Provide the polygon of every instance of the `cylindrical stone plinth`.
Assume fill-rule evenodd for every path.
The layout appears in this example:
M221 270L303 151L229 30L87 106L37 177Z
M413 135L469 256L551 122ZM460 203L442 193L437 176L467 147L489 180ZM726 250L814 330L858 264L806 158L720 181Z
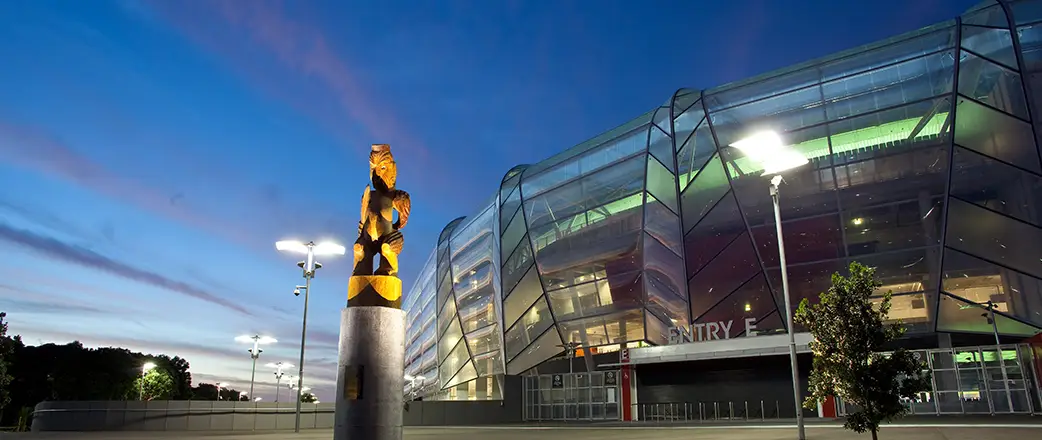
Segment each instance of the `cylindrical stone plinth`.
M350 306L343 309L341 318L334 440L402 440L403 409L405 333L405 312L396 308L377 306Z

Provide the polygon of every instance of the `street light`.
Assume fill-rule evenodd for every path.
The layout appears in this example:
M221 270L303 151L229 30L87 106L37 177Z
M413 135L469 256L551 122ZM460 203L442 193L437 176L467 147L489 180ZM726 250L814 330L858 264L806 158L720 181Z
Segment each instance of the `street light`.
M277 380L275 402L277 403L279 400L279 394L281 387L281 379L284 375L283 368L292 368L294 365L284 362L280 361L280 362L265 364L269 368L275 368L276 370L274 374Z
M139 385L140 386L139 391L139 400L143 400L143 389L145 378L147 372L155 368L156 364L152 362L146 362L142 367L141 379Z
M298 263L298 267L302 269L306 282L304 286L297 286L293 294L298 295L301 288L305 290L305 296L302 323L302 332L300 350L295 418L295 432L299 433L300 429L301 401L301 391L303 376L306 335L308 303L311 281L314 277L316 270L323 266L315 260L315 256L334 255L345 255L346 249L341 245L330 242L324 242L317 244L313 242L304 243L291 240L283 240L275 243L276 249L280 251L297 253L306 255L306 260Z
M254 336L242 335L235 338L235 341L242 343L252 343L253 347L247 351L251 354L252 364L252 369L249 396L253 396L256 370L256 364L262 350L258 346L263 345L270 344L278 342L274 337L255 335Z
M223 399L221 399L221 395L220 393L222 388L227 388L229 384L222 382L216 384L215 385L217 389L217 400L219 401Z
M996 346L996 352L999 359L1007 402L1010 413L1013 411L1013 404L1010 392L1008 375L1007 375L1005 363L997 326L997 322L995 319L995 308L998 306L993 301L989 300L986 304L986 308L989 312L981 315L992 325Z
M567 357L569 364L569 373L570 381L574 382L574 370L573 368L576 348L582 345L574 340L566 343L557 345L567 350ZM569 394L570 386L565 388L566 399L570 398ZM578 404L576 401L576 409L578 412Z
M404 378L409 384L409 392L407 396L410 400L415 397L419 393L419 389L423 384L425 377L420 375L414 376L405 373Z
M774 174L770 182L770 193L773 202L784 302L787 327L793 388L799 440L805 440L804 420L800 396L800 391L793 323L781 219L779 199L779 186L783 179L779 173L801 166L809 162L802 154L784 145L780 136L775 131L761 131L730 145L742 151L746 157L761 164L764 170L762 175Z

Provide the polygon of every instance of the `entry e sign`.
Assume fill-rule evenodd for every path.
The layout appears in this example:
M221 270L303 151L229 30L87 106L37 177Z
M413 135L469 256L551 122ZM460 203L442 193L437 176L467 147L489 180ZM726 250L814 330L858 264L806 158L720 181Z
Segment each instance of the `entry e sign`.
M670 328L669 330L668 345L713 340L730 339L732 333L742 333L733 327L733 320L704 323L697 323L690 326L682 326ZM745 318L744 323L745 327L744 332L747 337L756 335L756 318Z
M612 371L607 371L609 372L605 372L605 385L617 385L617 377L616 372Z
M561 374L556 374L552 375L552 388L563 388L563 378Z

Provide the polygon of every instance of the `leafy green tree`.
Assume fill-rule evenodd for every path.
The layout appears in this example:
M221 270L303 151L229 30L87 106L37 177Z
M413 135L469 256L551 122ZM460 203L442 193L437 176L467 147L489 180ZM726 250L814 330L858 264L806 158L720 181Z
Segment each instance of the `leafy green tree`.
M304 403L313 403L317 401L317 399L315 395L309 392L306 392L301 394L301 402Z
M169 400L174 391L174 383L170 375L162 367L158 367L150 370L145 374L134 381L135 390L134 393L139 393L135 396L141 396L141 400Z
M189 371L190 365L188 361L180 357L176 356L171 358L165 355L160 355L156 357L157 363L164 366L172 381L172 390L169 398L172 400L190 400L193 394L192 381L192 377Z
M908 409L901 403L901 398L913 398L918 392L929 390L929 374L924 363L915 359L912 353L900 348L887 355L880 353L888 348L889 344L902 336L905 330L899 322L887 323L891 300L891 292L887 291L878 307L869 299L881 284L875 279L874 270L854 261L849 267L850 277L832 274L832 286L820 296L819 303L811 305L806 298L802 300L794 318L796 322L807 327L814 337L810 345L814 358L809 384L811 394L803 404L810 410L829 396L837 396L856 406L857 410L847 415L844 427L859 433L870 431L875 440L881 423L904 415Z

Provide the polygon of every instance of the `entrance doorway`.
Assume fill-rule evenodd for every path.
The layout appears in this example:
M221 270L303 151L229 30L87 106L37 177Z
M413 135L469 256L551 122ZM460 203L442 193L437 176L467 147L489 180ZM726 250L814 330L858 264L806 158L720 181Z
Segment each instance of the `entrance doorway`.
M593 372L550 374L528 376L524 378L524 416L526 421L564 421L621 420L620 406L621 394L620 385L620 372L615 370Z

